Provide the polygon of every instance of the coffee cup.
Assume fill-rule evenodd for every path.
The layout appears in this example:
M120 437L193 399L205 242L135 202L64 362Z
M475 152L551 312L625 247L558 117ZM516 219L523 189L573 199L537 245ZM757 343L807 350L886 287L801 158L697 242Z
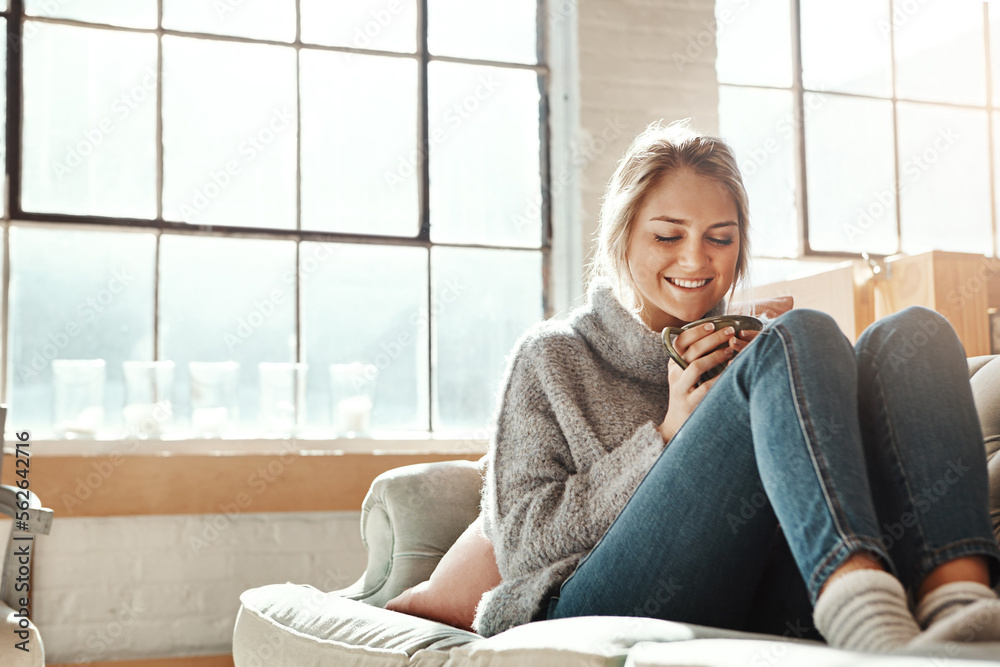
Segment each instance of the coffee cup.
M673 338L680 335L683 331L701 326L708 323L714 323L716 331L729 327L733 327L737 336L743 331L748 330L760 331L763 327L763 323L758 319L753 317L740 315L723 315L700 319L681 327L665 327L662 333L663 344L668 354L682 369L686 369L688 364L680 355L673 346ZM718 376L724 370L729 362L724 362L702 374L701 383ZM729 343L725 343L716 348L716 350L726 347Z

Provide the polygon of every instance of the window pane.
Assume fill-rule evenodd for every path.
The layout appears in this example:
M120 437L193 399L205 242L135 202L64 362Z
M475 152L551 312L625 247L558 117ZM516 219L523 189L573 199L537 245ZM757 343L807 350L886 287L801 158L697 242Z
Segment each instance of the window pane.
M276 46L221 42L165 36L163 40L164 65L163 106L164 176L164 218L197 224L295 228L296 210L296 70L294 49Z
M988 9L989 31L990 55L990 62L993 96L994 97L993 104L997 103L997 94L1000 89L1000 4L995 1L985 3Z
M493 413L506 356L524 331L543 317L541 270L542 258L540 252L471 249L436 247L432 249L432 279L433 363L435 431L486 429Z
M26 22L24 46L24 92L22 204L25 210L72 214L151 218L156 215L156 139L157 39L154 35Z
M717 0L716 7L717 34L716 38L718 51L716 65L720 83L725 83L790 87L792 83L791 66L791 9L788 0ZM709 25L704 29L705 43L710 43L712 32ZM693 36L695 46L701 45L702 37L701 33ZM697 57L685 52L685 58Z
M894 8L896 72L897 76L896 97L931 101L974 104L985 104L985 53L983 19L984 3L979 0L928 0L921 2L894 0Z
M898 108L899 158L903 252L914 254L934 249L987 254L992 246L987 121L985 111L900 102Z
M161 359L175 361L175 381L174 422L180 426L190 423L190 381L188 362L239 362L239 423L248 428L254 425L259 406L258 363L263 362L291 362L295 356L295 243L291 241L271 241L248 239L195 237L164 235L161 239L159 314Z
M792 108L792 93L787 91L720 86L720 131L735 151L750 202L752 254L772 257L795 256L798 252L798 218L796 209L794 144L798 123Z
M153 29L157 27L157 0L88 0L84 2L77 2L46 0L25 0L25 13L31 16L68 19L126 27ZM29 32L25 29L25 40L28 40ZM8 6L5 1L2 6Z
M309 364L307 420L311 426L325 430L331 427L331 364L361 363L374 365L377 373L371 411L371 429L428 430L427 249L420 248L334 244L303 243L301 247L300 278L302 283L306 360Z
M289 42L294 41L296 29L295 0L227 0L208 2L204 0L163 0L163 27L167 29Z
M434 241L502 244L538 247L541 239L541 185L539 159L539 96L537 76L534 72L438 62L429 64L430 114L430 198L431 236Z
M412 53L416 51L416 0L353 0L349 2L331 2L327 0L299 0L301 16L301 40L308 43Z
M529 63L537 63L537 0L510 0L502 3L485 0L428 0L428 49L432 54L480 59Z
M309 148L302 153L302 218L303 228L364 233L415 236L419 230L417 126L417 69L415 60L410 59L303 50L301 54L302 145Z
M806 93L803 103L812 110L806 121L806 171L807 177L810 247L816 250L883 253L888 254L896 251L896 209L892 103L888 101L852 98L831 95Z
M155 236L145 233L114 233L12 226L11 231L11 305L9 334L12 388L8 423L50 433L53 426L53 359L105 359L106 379L103 395L103 427L113 429L122 426L122 362L128 360L151 360L153 351L153 312Z
M891 65L890 0L841 0L835 3L824 0L800 0L803 85L809 89L888 97L892 95Z
M6 138L6 19L0 17L0 132ZM6 139L0 140L0 164L6 165ZM0 215L6 216L6 199L5 196L0 204ZM6 9L6 3L3 3L2 8Z

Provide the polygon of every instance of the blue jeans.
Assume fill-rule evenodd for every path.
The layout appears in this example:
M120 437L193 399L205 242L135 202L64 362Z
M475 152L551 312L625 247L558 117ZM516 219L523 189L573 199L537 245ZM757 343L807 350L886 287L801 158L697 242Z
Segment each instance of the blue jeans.
M550 600L542 618L594 615L645 616L725 628L811 636L811 609L826 579L854 552L878 555L912 594L932 568L957 557L981 554L989 559L993 584L1000 576L1000 552L989 518L985 449L969 383L968 368L962 347L948 321L929 309L914 307L880 320L864 332L853 349L830 316L809 309L792 310L773 321L727 368L654 464L609 529Z

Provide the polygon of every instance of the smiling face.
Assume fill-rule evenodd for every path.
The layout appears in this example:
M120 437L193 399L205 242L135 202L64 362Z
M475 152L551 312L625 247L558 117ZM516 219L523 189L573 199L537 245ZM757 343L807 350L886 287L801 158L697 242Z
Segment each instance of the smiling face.
M659 331L668 326L679 327L702 317L723 298L733 284L740 248L737 206L727 189L718 181L700 176L691 169L682 168L666 174L650 191L635 217L627 246L627 263L642 306L641 317L652 330Z

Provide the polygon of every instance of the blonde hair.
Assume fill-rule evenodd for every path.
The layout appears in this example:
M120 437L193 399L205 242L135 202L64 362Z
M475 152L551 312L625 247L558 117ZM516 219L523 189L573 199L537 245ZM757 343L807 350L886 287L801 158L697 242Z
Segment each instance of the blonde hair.
M737 285L747 278L749 259L749 207L748 198L733 151L722 139L701 134L690 127L689 118L662 126L659 121L651 124L633 140L608 184L601 208L596 252L590 266L588 283L603 277L611 280L622 303L638 312L641 307L636 286L629 270L626 254L635 219L647 196L668 173L687 167L701 176L715 180L724 186L731 194L738 213L739 251L731 295L735 292Z

